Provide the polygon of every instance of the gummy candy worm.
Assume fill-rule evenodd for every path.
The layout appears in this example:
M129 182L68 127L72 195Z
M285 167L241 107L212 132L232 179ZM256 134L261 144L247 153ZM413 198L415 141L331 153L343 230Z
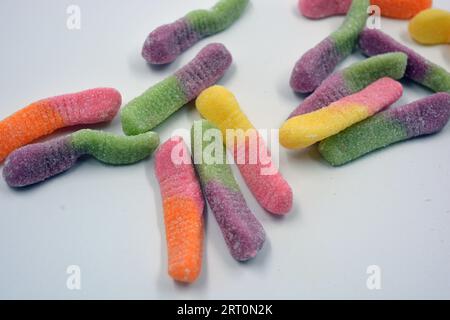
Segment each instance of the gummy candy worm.
M448 11L437 9L429 9L423 11L417 15L410 21L409 28L409 32L412 38L419 43L427 45L440 44L446 44L450 43L450 12Z
M142 55L150 64L166 64L172 62L183 52L203 38L214 34L224 30L234 23L242 14L247 6L249 0L221 0L210 10L198 10L190 12L184 17L170 24L164 25L159 27L150 33L145 42L142 51Z
M150 88L141 95L130 102L121 110L121 118L123 130L127 135L133 135L149 131L164 121L172 114L197 96L201 91L217 82L224 74L231 64L232 57L228 50L221 44L210 44L203 48L200 52L193 60L174 74Z
M219 128L225 138L225 142L228 148L233 154L236 163L246 183L256 199L264 209L271 213L280 215L288 213L292 206L292 199L293 197L291 188L286 181L278 171L271 160L263 139L247 118L240 108L236 99L232 93L225 88L220 86L214 86L207 89L200 94L196 101L196 106L201 115ZM227 139L227 131L231 131L233 139ZM239 139L239 131L245 135L245 139ZM256 145L258 150L251 149ZM262 160L261 155L268 158ZM259 155L252 154L259 152ZM251 158L256 158L252 162Z
M173 137L159 147L155 157L156 176L159 182L163 204L165 226L168 254L168 273L174 280L191 283L197 279L201 271L202 259L202 252L204 233L203 220L204 200L198 180L186 145L181 137Z
M319 144L319 150L324 159L334 166L343 165L364 155L372 151L388 146L392 144L419 136L432 134L441 130L446 124L450 117L450 94L446 93L438 93L404 106L391 109L380 113L345 130L340 133L325 140Z
M112 120L119 110L121 103L121 95L117 90L110 88L98 88L75 93L58 96L41 100L33 103L11 115L0 122L0 163L13 151L39 138L47 135L61 128L74 125L98 123Z
M289 149L305 148L315 143L338 133L348 127L371 116L395 102L401 97L403 89L400 83L389 78L382 78L358 93L345 97L337 101L326 107L310 113L297 116L286 121L281 128L279 135L280 143L285 147Z
M380 7L382 16L399 19L409 19L413 17L421 11L431 7L432 3L432 0L371 0L371 4ZM313 19L318 19L330 16L346 14L350 7L352 0L299 0L298 7L301 13L306 17Z
M358 36L365 26L368 14L367 9L369 5L369 0L353 0L351 7L344 22L341 27L314 47L305 53L296 64L293 70L291 77L290 84L293 90L298 92L307 93L314 91L332 72L338 63L351 54L357 42Z
M383 77L389 77L395 79L400 79L404 76L407 63L407 58L406 54L398 52L399 53L389 53L375 56L353 64L346 68L331 75L309 96L291 114L289 118L314 111L327 106L336 101L344 97L355 93L362 90L370 84Z
M74 166L78 158L84 155L90 155L104 163L114 165L123 165L135 163L147 157L155 150L159 143L159 136L155 133L151 132L133 137L119 136L101 131L84 129L63 137L52 139L46 142L33 144L28 145L18 149L9 155L5 162L3 173L5 179L9 186L14 187L22 187L38 183L67 170Z
M195 122L191 130L191 149L194 154L195 166L199 175L205 196L221 229L227 245L233 258L239 261L245 261L255 257L262 247L265 240L265 232L261 224L248 207L246 202L234 177L230 167L226 161L226 152L222 140L222 133L211 122L204 120L200 120ZM219 132L215 139L220 139L220 150L214 155L206 152L209 145L214 142L208 141L208 135L212 131ZM198 159L195 157L199 154Z
M443 68L429 61L411 49L399 43L386 34L378 30L365 29L360 36L359 45L364 54L371 56L383 53L392 52L402 52L408 55L408 62L405 74L405 76L427 87L436 92L450 92L450 73Z
M352 3L352 0L298 0L298 9L301 14L306 17L312 19L319 19L331 16L338 15L342 15L347 13Z

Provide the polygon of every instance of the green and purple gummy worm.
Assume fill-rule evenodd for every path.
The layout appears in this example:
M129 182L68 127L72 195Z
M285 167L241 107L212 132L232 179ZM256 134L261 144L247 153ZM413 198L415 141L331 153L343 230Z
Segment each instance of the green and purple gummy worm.
M121 119L123 131L127 135L134 135L146 132L152 129L164 121L172 114L190 101L194 99L205 89L216 83L225 73L232 63L232 57L230 53L224 45L217 43L213 43L208 45L202 49L192 61L177 71L171 76L151 87L141 95L129 102L121 111Z
M335 166L342 165L360 157L370 152L390 145L394 143L410 139L419 136L432 134L441 130L448 122L450 115L450 94L446 93L437 93L425 98L403 106L387 110L359 123L358 123L336 135L322 141L319 145L319 151L326 161Z
M155 132L150 132L135 136L118 136L113 134L95 130L84 129L63 137L57 138L41 143L31 144L18 149L9 155L5 162L3 173L5 179L9 186L14 187L22 187L38 183L63 172L73 167L78 159L84 155L90 155L104 163L114 165L123 165L135 163L147 157L152 154L159 144L159 137Z
M183 52L205 37L215 34L224 30L234 23L243 13L248 4L249 0L221 0L210 10L196 10L189 13L184 17L170 24L164 25L159 27L150 33L145 42L142 51L142 55L146 61L152 64L166 64L172 62Z
M393 79L400 79L404 76L407 64L407 55L400 52L381 54L353 64L346 68L336 72L323 81L321 85L298 106L291 114L288 118L312 112L329 105L345 97L356 93L362 90L369 85L378 80L384 77L389 77Z
M402 52L408 55L408 62L405 74L405 76L427 87L435 92L446 92L450 93L450 73L443 68L426 59L411 49L401 44L386 34L378 30L366 29L360 34L359 46L364 54L371 56L389 52Z
M370 0L353 0L344 22L339 29L334 32L313 48L305 53L296 64L292 72L290 83L293 90L297 92L306 93L314 91L333 71L337 65L341 61L351 54L357 43L359 34L365 27L368 15L367 11L370 4Z
M223 143L222 132L210 122L206 120L201 120L194 122L191 131L191 147L194 158L194 163L203 187L204 194L222 231L226 243L232 256L239 261L245 261L255 257L262 247L265 240L265 232L261 224L249 208L234 177L230 167L226 161L226 150Z

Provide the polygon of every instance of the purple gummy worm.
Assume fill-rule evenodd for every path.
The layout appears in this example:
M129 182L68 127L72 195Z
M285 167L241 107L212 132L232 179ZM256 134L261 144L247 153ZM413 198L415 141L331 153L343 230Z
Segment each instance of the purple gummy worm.
M72 137L69 135L61 138L53 139L47 142L28 145L19 149L12 153L6 160L3 175L8 184L13 187L20 187L30 185L45 180L49 177L56 175L69 169L74 165L81 154L74 149L72 145Z
M239 190L235 191L217 181L211 180L205 184L204 191L209 204L219 225L231 254L237 261L246 261L256 256L263 246L265 239L265 233L262 226L248 207L246 202L242 194Z

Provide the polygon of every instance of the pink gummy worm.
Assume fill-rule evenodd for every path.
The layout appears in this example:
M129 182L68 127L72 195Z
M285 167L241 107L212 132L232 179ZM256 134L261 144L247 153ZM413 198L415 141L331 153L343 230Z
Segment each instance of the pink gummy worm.
M199 182L194 169L190 155L185 143L181 137L175 136L160 146L155 156L155 168L157 178L160 184L162 197L165 199L175 196L179 198L188 198L195 201L203 207L204 201Z
M121 96L119 92L112 88L95 88L72 94L68 94L50 98L48 99L61 116L67 126L95 123L110 121L115 117L121 105Z
M299 10L305 17L313 19L319 19L335 15L342 15L347 13L353 0L298 0L298 6Z
M403 87L399 82L387 77L384 77L371 84L361 91L355 94L343 98L335 103L340 105L357 104L363 105L367 107L369 115L372 115L396 102L402 95L403 91Z
M270 153L267 149L263 139L258 133L255 145L257 146L257 155L251 155L250 152L255 152L255 149L249 141L249 137L246 137L245 144L243 141L234 145L227 144L229 149L233 152L235 161L246 183L250 190L262 207L273 214L282 215L286 214L291 210L293 201L293 195L291 187L279 172L274 163L272 162Z

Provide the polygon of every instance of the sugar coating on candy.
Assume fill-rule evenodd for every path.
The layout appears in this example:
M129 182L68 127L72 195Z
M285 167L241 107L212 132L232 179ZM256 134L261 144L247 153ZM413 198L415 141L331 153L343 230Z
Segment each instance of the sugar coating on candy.
M380 7L382 16L399 19L409 19L413 17L421 11L431 7L432 3L432 0L371 0L371 4ZM353 0L299 0L299 9L302 14L308 18L317 19L335 15L346 14Z
M298 8L301 14L302 14L306 17L313 19L319 19L324 18L329 16L346 14L351 6L352 0L298 0Z
M189 13L183 18L179 19L173 23L161 26L150 33L145 42L142 51L142 55L150 64L166 64L172 62L183 52L203 38L214 34L224 30L230 26L241 16L248 4L249 0L221 0L210 10L196 10Z
M405 74L405 76L427 87L436 92L450 92L450 73L443 68L429 61L411 49L401 44L386 34L378 30L366 29L360 34L359 45L364 54L371 56L384 53L393 52L402 52L408 55L408 62Z
M267 149L264 141L243 112L233 94L225 88L220 86L212 86L201 93L196 101L196 105L197 109L203 117L210 121L222 131L223 136L227 137L227 130L235 130L232 142L225 138L227 147L233 154L236 163L246 183L250 190L262 207L272 214L287 214L292 207L292 189L279 172L271 160L270 152ZM250 143L250 136L245 137L245 140L238 140L239 129L241 131L253 133L253 143ZM252 145L258 146L258 151L259 155L253 155L256 161L252 162L250 153L255 151ZM262 161L260 155L268 156Z
M261 224L248 207L246 202L234 177L230 167L226 161L226 151L223 145L222 138L222 133L219 131L220 136L220 147L223 155L217 159L217 154L207 153L206 150L211 142L206 139L205 135L208 130L218 130L218 129L208 121L204 120L195 122L191 130L191 149L201 153L200 161L195 165L201 181L206 198L221 229L231 255L238 261L245 261L255 257L262 247L265 240L265 232Z
M330 136L334 135L348 127L371 116L376 113L392 104L400 98L402 94L402 85L396 81L389 78L383 78L373 83L363 90L355 94L343 98L335 102L328 106L313 112L297 116L286 121L281 128L279 134L280 143L285 147L289 149L305 148Z
M174 280L191 283L197 279L201 271L203 239L203 221L204 201L199 182L194 169L188 150L181 137L173 137L160 146L155 156L155 168L156 176L159 182L163 202L166 237L168 253L168 273Z
M112 120L119 110L121 103L121 95L117 90L110 88L97 88L76 93L53 97L41 100L33 103L11 115L0 122L0 163L13 151L39 138L47 135L61 128L74 125L98 123Z
M123 130L127 135L134 135L148 131L160 124L172 114L197 96L203 90L217 82L224 74L232 62L232 56L223 44L213 43L204 47L194 59L171 76L147 90L143 94L129 102L121 111L121 118Z
M5 162L3 172L3 176L8 185L12 187L22 187L43 181L67 170L74 166L80 154L75 151L71 143L71 136L54 139L44 143L32 144L18 149L9 155Z
M432 5L432 0L371 0L372 5L376 5L380 7L382 16L399 19L409 19L413 17L421 11L431 7Z
M4 178L10 187L22 187L38 183L67 170L74 166L78 158L84 155L89 155L105 163L115 165L121 165L134 163L147 157L155 150L159 143L159 138L157 134L152 132L133 137L119 136L100 131L85 129L64 137L52 139L46 142L28 145L18 149L9 155L5 162L3 173Z
M123 165L137 162L147 157L152 154L159 144L159 137L157 133L153 132L149 132L134 136L121 136L101 131L85 129L76 132L72 134L72 143L75 150L80 153L89 155L104 163L114 165Z
M334 32L322 41L316 46L305 53L296 64L292 73L290 83L293 90L298 92L307 93L314 91L331 73L335 69L336 65L350 54L356 45L359 34L364 27L367 19L367 9L369 5L369 0L354 0L344 22L339 29Z
M350 127L338 134L322 141L319 145L319 151L326 161L335 166L343 165L364 155L375 150L386 147L392 144L419 136L436 133L444 127L450 118L450 95L446 93L438 93L433 95L406 105L382 112L375 116Z
M400 79L404 76L407 63L407 56L403 53L387 53L369 58L360 62L355 63L348 67L331 75L309 96L291 114L289 118L314 111L327 106L336 101L344 97L357 92L363 89L370 84L379 79L385 77L389 77L393 79Z
M419 43L427 45L440 44L445 44L450 43L450 12L445 10L435 9L429 9L421 12L412 19L409 24L409 32L412 38Z

